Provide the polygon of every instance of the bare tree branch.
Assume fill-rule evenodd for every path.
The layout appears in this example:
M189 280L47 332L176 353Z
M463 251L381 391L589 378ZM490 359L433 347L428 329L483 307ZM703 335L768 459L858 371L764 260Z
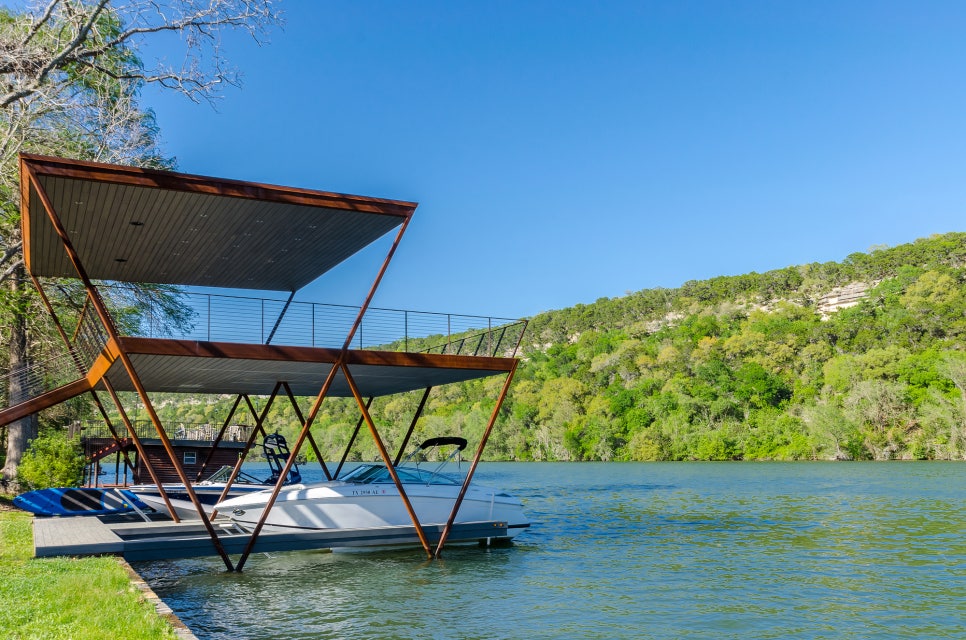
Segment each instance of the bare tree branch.
M44 25L48 23L52 16L55 8L59 5L61 0L51 0L43 14L36 20L28 31L21 43L21 47L25 48L33 37L37 34Z
M0 283L3 283L9 279L17 270L20 267L24 264L22 259L18 259L13 262L4 272L0 273Z
M39 17L26 27L26 35L13 38L15 30L0 34L0 74L5 80L0 95L1 109L57 83L53 75L66 72L74 66L110 57L113 52L136 46L144 39L166 33L177 33L186 36L188 63L178 70L168 68L160 63L143 66L140 61L128 60L113 70L114 77L150 83L155 82L184 94L194 100L209 99L220 84L238 84L232 73L225 70L219 49L220 35L226 31L243 29L261 43L259 35L280 21L280 15L273 9L272 0L174 0L164 3L130 0L123 2L104 0L89 4L60 0L52 0ZM213 54L207 66L197 65L209 48ZM104 29L105 16L112 28Z
M0 265L1 265L7 262L18 252L19 252L22 246L22 243L18 241L6 247L3 255L0 259ZM2 242L2 238L0 238L0 242Z

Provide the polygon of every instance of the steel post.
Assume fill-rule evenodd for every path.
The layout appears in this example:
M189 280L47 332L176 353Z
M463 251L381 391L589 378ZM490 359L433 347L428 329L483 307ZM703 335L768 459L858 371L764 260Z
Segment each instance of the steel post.
M287 461L258 522L257 522L246 547L235 568L236 571L240 572L251 553L268 516L277 499L285 480L288 476L294 463L295 459L305 440L312 424L334 380L337 373L345 359L346 351L345 349L330 370L317 397L313 404Z
M393 464L368 411L364 405L362 398L347 365L343 363L342 367L345 377L360 409L361 410L382 458L395 484L406 509L415 527L418 536L425 551L430 559L434 557L423 529Z
M400 446L393 463L394 466L398 466L408 444L410 438L414 430L418 420L421 416L432 387L427 387L424 392L407 432Z
M439 540L434 557L440 558L445 542L448 537L464 497L478 465L488 439L509 389L517 367L518 362L514 361L500 394L476 451L473 461L461 488L449 518Z

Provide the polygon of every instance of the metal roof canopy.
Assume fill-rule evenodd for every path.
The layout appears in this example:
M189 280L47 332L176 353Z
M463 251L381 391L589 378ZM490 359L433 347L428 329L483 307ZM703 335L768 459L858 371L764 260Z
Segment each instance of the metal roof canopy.
M294 291L312 281L348 257L412 218L416 203L348 195L36 155L21 154L24 254L28 270L35 276L75 278L79 277L27 171L39 182L89 278L103 280ZM102 361L91 370L107 377L118 390L134 390L120 362L118 347L128 353L147 390L188 393L269 394L275 382L285 380L297 395L316 396L339 351L257 344L216 343L124 337L111 348L113 363ZM515 359L352 351L353 375L363 395L382 396L509 372ZM341 376L328 395L352 396L345 379Z
M20 158L42 185L90 279L284 291L297 291L411 217L416 203L356 196L25 154ZM46 277L78 277L32 182L22 181L24 257L30 274Z

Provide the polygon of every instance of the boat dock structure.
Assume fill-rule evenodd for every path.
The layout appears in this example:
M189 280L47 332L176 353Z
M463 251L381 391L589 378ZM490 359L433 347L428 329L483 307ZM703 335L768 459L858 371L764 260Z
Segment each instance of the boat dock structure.
M166 521L113 521L108 517L35 518L36 555L114 553L133 559L218 554L228 570L240 571L253 551L365 545L369 533L362 530L280 533L262 528L299 453L310 446L327 480L337 476L360 432L369 435L390 473L413 523L381 535L420 545L429 558L439 557L448 540L499 537L504 523L455 521L512 381L526 324L524 320L378 309L371 304L418 205L413 203L35 155L20 155L23 248L26 270L63 344L62 351L10 373L10 394L0 402L0 426L85 395L102 421L96 455L115 455L159 488L168 510ZM409 442L433 388L500 375L490 414L446 523L420 523L394 470ZM258 524L246 532L209 516L191 486L227 459L235 464L229 487L258 437L266 437L271 406L290 402L301 425L287 461ZM369 247L386 247L357 308L295 300L298 292ZM161 421L153 396L163 392L190 396L216 394L234 397L233 408L204 434L204 447L185 450L203 439ZM310 430L327 398L352 398L359 411L355 428L346 428L342 458L328 462ZM370 411L373 398L410 393L420 398L414 415L387 439ZM176 321L126 313L125 309L146 298L189 311ZM199 517L183 522L164 493L164 482L182 482ZM259 296L239 295L239 291L259 291Z
M120 555L130 562L166 559L175 559L216 555L217 551L204 525L198 521L142 521L106 516L36 518L34 522L34 537L35 557L63 556ZM337 529L308 532L262 532L252 547L252 553L363 547L370 546L420 545L420 535L415 525L357 529ZM507 522L490 522L454 523L450 532L453 539L485 541L492 538L504 538L507 534ZM251 537L228 522L215 522L219 545L229 554L242 554L249 543ZM422 533L430 543L439 543L445 526L438 524L422 525Z

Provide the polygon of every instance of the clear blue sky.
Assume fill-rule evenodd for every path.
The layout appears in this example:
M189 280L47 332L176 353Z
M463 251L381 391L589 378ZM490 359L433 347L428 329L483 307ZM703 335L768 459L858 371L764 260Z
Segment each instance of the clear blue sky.
M966 229L966 3L798 1L464 2L282 1L287 23L261 48L246 38L230 38L226 51L245 78L242 89L227 89L216 110L149 89L143 103L155 109L166 147L182 171L317 189L417 201L421 204L374 303L382 307L519 317L657 286L674 287L691 280L843 258L876 245L896 245L936 233ZM358 305L379 263L370 259L336 274L352 286L313 284L301 298Z

